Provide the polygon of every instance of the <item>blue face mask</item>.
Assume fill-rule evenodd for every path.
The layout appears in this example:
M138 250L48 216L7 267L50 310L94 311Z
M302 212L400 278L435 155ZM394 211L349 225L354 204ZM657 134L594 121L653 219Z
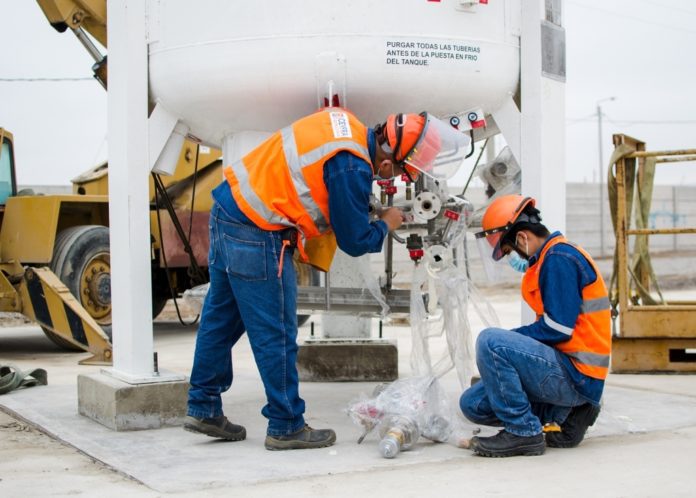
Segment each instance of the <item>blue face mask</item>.
M514 270L521 273L524 273L528 270L529 262L518 255L516 252L512 251L507 257L508 263Z

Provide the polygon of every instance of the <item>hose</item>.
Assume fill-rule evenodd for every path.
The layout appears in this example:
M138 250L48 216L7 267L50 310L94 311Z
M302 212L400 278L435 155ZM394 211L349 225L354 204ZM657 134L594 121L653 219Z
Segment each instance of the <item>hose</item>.
M178 234L190 259L191 263L187 272L195 286L204 283L208 280L205 276L202 270L195 260L192 249L189 242L191 234L193 210L193 202L195 198L195 178L197 173L198 151L197 146L196 161L194 173L194 185L193 189L189 231L188 238L186 236L175 212L170 198L159 175L152 173L155 189L155 201L160 248L164 264L166 277L171 296L174 303L178 319L181 324L185 326L195 325L200 317L200 313L190 322L186 322L183 318L178 303L177 296L171 281L162 232L160 212L159 208L160 202L160 195Z

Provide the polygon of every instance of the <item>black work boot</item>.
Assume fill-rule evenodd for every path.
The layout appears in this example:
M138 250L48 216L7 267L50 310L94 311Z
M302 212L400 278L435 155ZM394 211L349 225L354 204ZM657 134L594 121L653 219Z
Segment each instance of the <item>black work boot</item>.
M489 437L474 437L471 441L471 449L479 455L486 457L506 457L522 455L528 456L541 455L545 452L545 446L543 434L531 436L518 436L503 430L496 435Z
M600 407L587 403L572 408L565 422L561 424L561 432L551 432L546 434L546 442L547 446L557 448L570 448L578 446L583 439L588 428L594 424L600 412Z
M269 450L284 450L301 449L320 448L330 446L336 441L336 435L334 431L330 429L317 430L313 429L306 424L302 429L291 434L279 436L273 436L267 435L265 442L265 448Z
M242 426L229 422L225 416L223 415L213 418L199 418L187 416L184 423L184 430L191 432L203 434L212 437L218 438L229 441L240 441L246 439L246 429Z

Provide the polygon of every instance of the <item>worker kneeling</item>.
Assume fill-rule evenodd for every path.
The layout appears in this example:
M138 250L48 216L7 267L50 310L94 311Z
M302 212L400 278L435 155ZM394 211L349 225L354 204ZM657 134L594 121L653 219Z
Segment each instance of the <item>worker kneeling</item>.
M588 253L567 241L560 232L550 233L542 223L533 198L507 194L493 201L486 211L482 220L483 230L476 234L487 274L493 279L499 266L506 261L524 274L521 290L523 298L536 314L536 322L510 330L489 328L482 331L477 339L475 359L482 379L462 394L459 405L467 418L476 423L505 427L496 436L472 438L471 449L481 456L496 457L543 454L546 446L564 448L577 446L597 417L610 359L610 304L605 284L596 265ZM560 431L544 433L543 427L560 426Z
M296 279L292 256L296 248L304 260L327 269L336 245L353 257L380 251L387 233L402 226L403 216L398 208L384 209L375 222L369 219L369 201L374 177L389 178L404 174L412 178L420 173L444 177L465 158L467 137L426 113L393 115L373 129L368 128L346 110L333 108L320 111L299 120L272 135L258 147L224 169L226 179L213 192L214 203L210 213L209 291L204 302L191 375L186 430L231 441L244 440L246 429L229 421L223 413L221 395L231 387L233 377L231 349L246 331L264 385L267 402L261 412L268 420L265 447L270 450L279 450L326 447L334 443L336 435L332 429L313 429L304 423L305 404L300 395L296 364L297 354ZM311 242L335 234L335 242L321 243L318 259L312 259Z

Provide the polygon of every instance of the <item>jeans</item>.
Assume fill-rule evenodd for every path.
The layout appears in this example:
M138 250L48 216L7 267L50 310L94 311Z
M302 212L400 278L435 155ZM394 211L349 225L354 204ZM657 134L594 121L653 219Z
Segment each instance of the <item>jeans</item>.
M246 330L268 400L261 413L268 419L267 435L275 436L293 433L304 426L305 403L299 396L298 377L296 365L297 349L297 323L296 310L297 288L295 272L292 260L293 248L288 246L284 252L282 276L278 277L279 263L283 241L288 235L288 230L273 232L238 223L228 217L218 204L214 203L210 216L210 244L209 259L210 287L204 302L196 343L188 403L188 415L200 418L216 417L223 414L221 394L230 388L233 380L231 349Z
M542 433L542 424L554 422L560 424L564 422L572 407L586 402L577 392L559 357L561 353L552 347L513 331L489 327L481 332L476 343L476 360L482 380L465 391L460 400L460 408L468 419L478 424L504 426L506 431L519 436L532 436Z

